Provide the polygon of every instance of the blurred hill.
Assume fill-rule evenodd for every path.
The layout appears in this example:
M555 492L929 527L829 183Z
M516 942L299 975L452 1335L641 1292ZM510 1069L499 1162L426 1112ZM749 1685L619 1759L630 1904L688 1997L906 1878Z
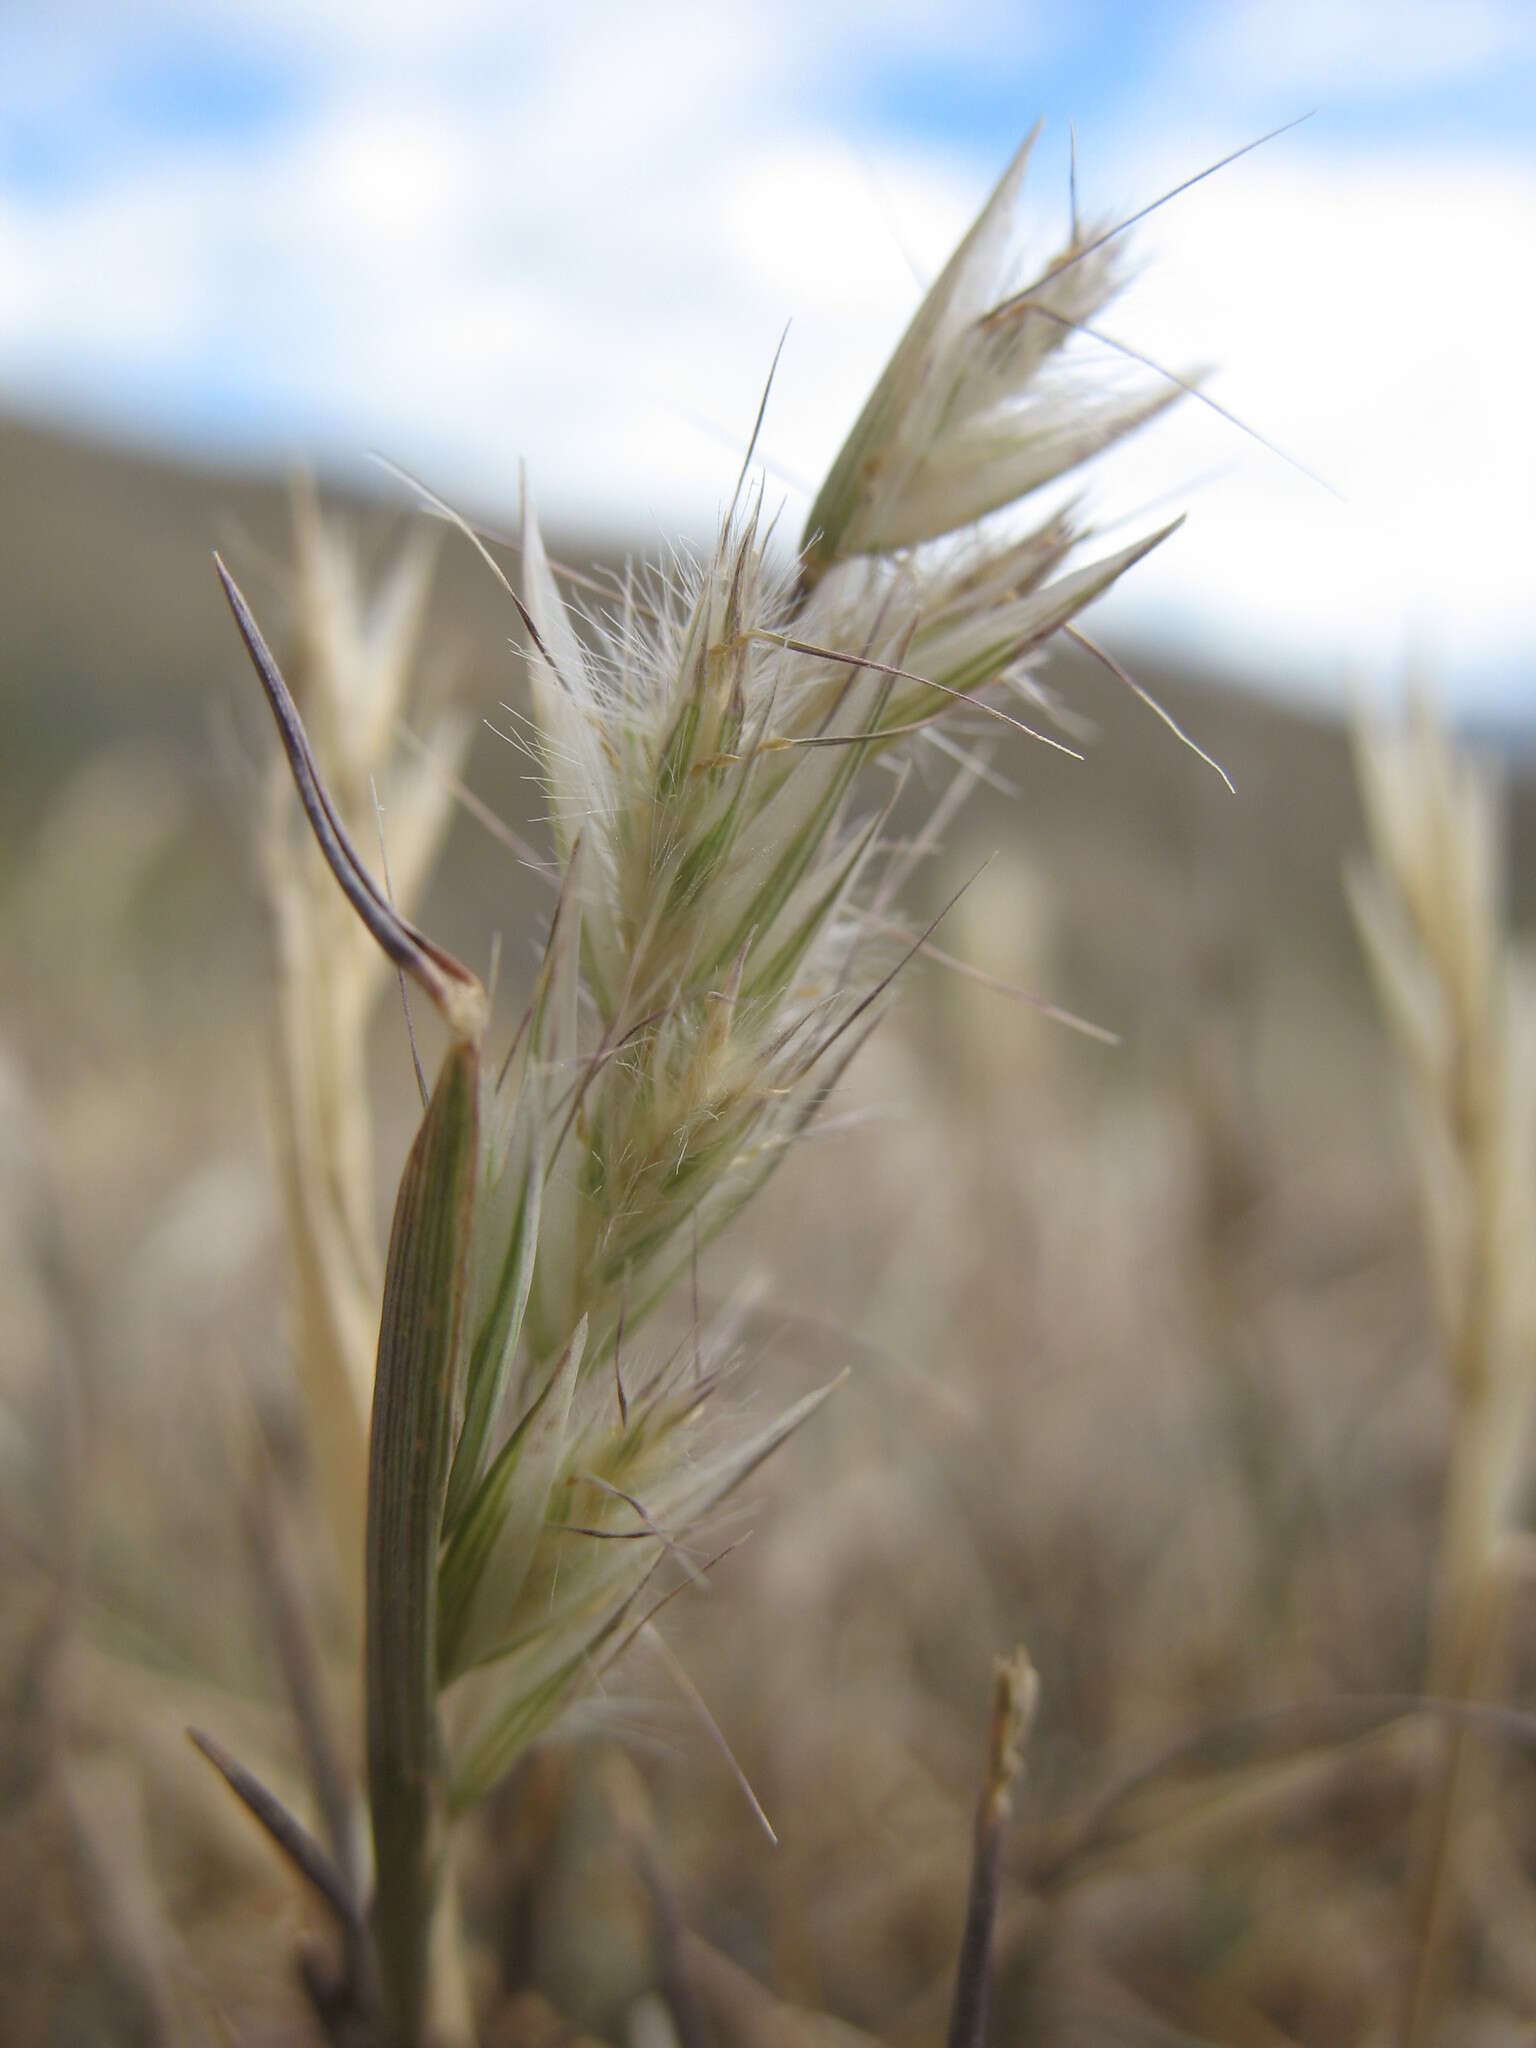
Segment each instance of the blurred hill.
M1115 654L1233 776L1236 798L1104 669L1071 649L1050 665L1048 679L1095 732L1082 764L1019 740L1003 748L995 765L1018 792L1011 801L989 791L973 803L944 870L952 888L963 860L1001 848L1049 898L1058 979L1047 992L1149 1042L1191 1013L1192 976L1281 985L1259 1008L1283 1018L1295 1000L1363 1014L1364 983L1339 886L1340 863L1360 831L1346 734L1339 720L1292 708L1265 689L1261 663L1243 677L1203 673L1117 645ZM209 549L222 548L279 648L291 528L286 481L182 465L0 419L0 679L7 735L0 772L0 853L10 865L80 764L119 743L163 749L208 805L202 823L228 828L233 809L219 769L265 752L261 710L210 567ZM459 538L444 535L429 641L467 702L491 718L524 687L506 641L515 621L487 569ZM482 954L489 921L503 925L539 900L517 873L464 823L436 909L444 936ZM539 811L524 761L486 731L473 753L469 781L490 805L514 822ZM322 484L323 502L349 519L376 560L411 516L403 486L367 498ZM1515 919L1527 917L1536 880L1536 803L1528 771L1510 794ZM556 552L577 563L600 558L590 540L556 535Z

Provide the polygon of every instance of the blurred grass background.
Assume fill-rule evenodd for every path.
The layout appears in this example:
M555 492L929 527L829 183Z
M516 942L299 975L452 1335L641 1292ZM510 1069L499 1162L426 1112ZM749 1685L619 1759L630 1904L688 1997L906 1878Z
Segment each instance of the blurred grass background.
M852 1362L852 1382L754 1483L744 1542L708 1599L673 1603L668 1631L781 1835L769 1848L708 1741L638 1650L618 1700L590 1718L620 1739L538 1757L470 1849L465 1905L508 2040L537 2038L519 1984L604 2040L642 2042L635 2011L656 1970L650 1901L629 1849L643 1837L686 1924L779 1996L899 2043L940 2037L958 1935L992 1655L1025 1640L1044 1681L1002 1927L996 2039L1288 2043L1385 2040L1405 1962L1402 1879L1433 1732L1421 1723L1280 1758L1229 1745L1221 1771L1153 1790L1112 1843L1066 1858L1073 1823L1116 1778L1200 1729L1263 1708L1419 1688L1447 1419L1392 1067L1343 902L1339 866L1361 832L1343 724L1287 708L1251 676L1174 672L1127 661L1234 778L1236 799L1099 668L1064 654L1051 677L1097 734L1082 765L1019 741L996 762L1015 792L979 794L926 881L932 910L995 848L942 938L964 960L1120 1032L1110 1050L925 961L844 1091L845 1124L806 1144L741 1231L706 1254L704 1295L764 1275L753 1338L776 1403ZM248 830L271 739L207 559L220 545L280 644L290 530L282 481L174 466L0 422L0 663L7 739L0 753L0 1439L6 1567L0 1583L0 1971L13 2040L302 2038L286 1957L307 1907L179 1734L208 1704L261 1755L294 1757L242 1524L236 1439L252 1402L268 1427L300 1561L316 1547L285 1349L283 1244L268 1130L269 971ZM1528 1766L1499 1757L1469 1827L1447 2040L1529 2039L1536 1804ZM472 818L459 819L425 912L428 929L477 966L501 933L504 987L526 985L545 895ZM523 698L506 602L466 546L444 543L427 640L477 714ZM381 1226L417 1106L402 1025L391 1011L375 1046ZM483 731L467 779L487 805L537 839L540 802L522 757ZM1536 867L1536 795L1513 762L1508 821L1514 921L1528 922ZM742 1993L739 2039L825 2040ZM332 496L376 557L403 514Z

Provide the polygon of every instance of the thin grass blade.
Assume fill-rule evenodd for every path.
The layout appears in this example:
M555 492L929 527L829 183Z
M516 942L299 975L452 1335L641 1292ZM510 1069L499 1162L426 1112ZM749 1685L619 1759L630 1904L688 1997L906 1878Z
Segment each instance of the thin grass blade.
M384 1987L396 2026L407 2041L417 2034L426 1990L428 1949L444 1822L444 1798L437 1707L437 1563L451 1452L462 1394L465 1309L476 1174L479 1095L478 1057L472 1045L458 1044L447 1055L399 1186L387 1265L371 1433L367 1543L366 1664L368 1775L377 1871L374 1923Z

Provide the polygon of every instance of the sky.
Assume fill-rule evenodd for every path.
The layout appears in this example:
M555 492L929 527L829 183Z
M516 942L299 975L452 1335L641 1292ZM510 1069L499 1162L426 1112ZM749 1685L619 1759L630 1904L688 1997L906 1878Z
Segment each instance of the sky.
M8 0L0 10L0 407L183 455L320 468L392 492L376 451L488 520L514 520L521 462L544 520L653 547L681 536L705 543L730 492L777 344L789 328L759 447L790 531L921 294L1037 115L1045 119L1019 212L1019 262L1047 257L1065 238L1072 130L1083 216L1118 221L1280 124L1309 117L1158 208L1132 232L1135 277L1102 326L1177 374L1209 369L1205 391L1244 426L1189 400L1094 470L1090 503L1116 534L1187 509L1186 525L1095 611L1098 638L1159 649L1328 702L1425 672L1453 708L1475 718L1536 719L1536 377L1536 5L1524 0L1224 0L937 5L911 0L524 5L518 0L270 0L246 7L193 0Z

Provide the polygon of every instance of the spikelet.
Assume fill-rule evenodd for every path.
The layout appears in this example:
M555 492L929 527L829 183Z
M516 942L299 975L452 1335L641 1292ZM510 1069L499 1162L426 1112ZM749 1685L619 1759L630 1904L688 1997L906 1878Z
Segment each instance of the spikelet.
M805 577L814 582L831 564L860 554L888 552L948 535L1070 473L1178 398L1178 382L1147 389L1084 391L1080 378L1058 360L1067 341L1115 296L1123 281L1123 244L1104 232L1075 228L1068 246L1029 285L1003 298L995 296L1009 241L1015 203L1039 128L1037 124L918 310L821 488L807 521L802 550Z

